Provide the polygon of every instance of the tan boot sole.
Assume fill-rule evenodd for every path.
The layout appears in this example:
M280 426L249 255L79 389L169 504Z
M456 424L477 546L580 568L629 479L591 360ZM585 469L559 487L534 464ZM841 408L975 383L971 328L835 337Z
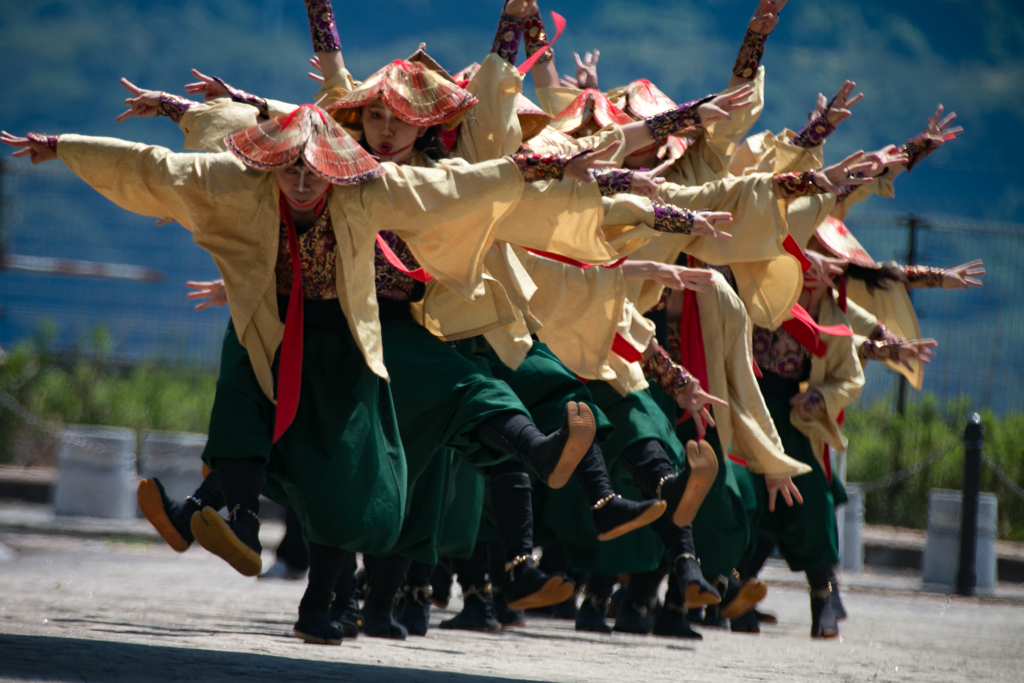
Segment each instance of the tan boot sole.
M166 513L157 483L148 479L142 479L139 483L137 493L139 507L145 517L158 532L171 548L180 553L188 550L189 544L174 527Z
M230 528L225 520L212 507L205 507L193 515L190 522L192 532L197 542L204 548L223 559L237 571L245 576L258 576L262 568L262 562L260 556L240 540Z
M684 605L685 609L693 609L710 605L720 604L721 598L712 592L701 591L699 584L691 584L685 587L684 596Z
M596 420L590 407L583 403L578 403L571 401L566 405L570 430L570 435L563 449L560 457L546 483L550 489L559 489L566 485L576 468L591 446L596 435Z
M628 522L598 536L598 541L608 541L619 537L634 530L650 524L661 516L667 508L667 504L663 501L659 501L639 516Z
M295 628L293 628L294 636L310 644L333 645L339 645L342 643L342 639L327 639L306 634Z
M738 618L751 610L759 603L765 599L768 589L766 584L756 579L749 579L741 588L737 596L726 606L721 611L722 616L729 619L733 619Z
M541 589L534 593L509 603L508 607L513 610L523 610L540 608L562 603L569 599L575 591L574 585L556 576L552 576Z
M717 475L718 469L718 461L713 449L706 441L702 441L698 444L691 440L686 445L688 463L691 470L686 488L673 514L673 523L680 528L692 523L703 501L706 497Z

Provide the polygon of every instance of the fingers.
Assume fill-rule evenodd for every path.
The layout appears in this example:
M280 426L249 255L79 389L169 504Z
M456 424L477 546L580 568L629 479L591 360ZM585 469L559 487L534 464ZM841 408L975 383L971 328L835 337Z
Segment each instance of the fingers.
M213 84L215 81L210 77L204 74L193 68L190 71L195 77L208 84Z
M854 163L860 160L861 157L865 155L863 150L858 150L860 151L855 152L844 159L835 166L837 166L845 168L850 166Z
M770 512L775 512L775 501L779 490L772 488L770 485L768 488L769 501L768 499L768 508Z
M846 106L847 109L851 107L858 102L864 98L864 93L858 93L855 97L847 101Z
M34 151L29 147L27 147L13 152L12 156L20 158L22 157L34 155Z
M5 131L0 131L0 141L8 145L21 147L26 145L30 142L27 137L17 137Z
M714 405L718 405L724 407L728 407L728 402L713 395L707 393L702 391L698 394L703 404L709 403Z
M793 498L788 486L784 485L780 490L784 500L789 508L793 506Z
M119 115L116 119L116 123L121 123L134 115L133 109L128 109L128 110Z
M311 72L307 72L308 77L316 82L321 83L321 84L325 82L325 78L320 74Z
M657 166L653 169L649 171L649 175L656 178L659 181L664 183L665 179L656 177L659 176L670 167L675 161L670 159L665 161L661 164Z
M580 56L576 51L573 54L576 65L579 70L584 70L584 64Z
M133 84L125 78L121 78L120 81L123 87L124 87L135 96L142 94L143 90L139 88Z
M202 302L195 306L194 309L196 311L201 311L211 307L214 305L214 301L211 299Z
M704 419L711 427L715 427L716 424L710 412L706 407L702 407L700 411L701 415Z
M699 440L703 440L706 435L706 430L701 419L700 415L697 411L691 410L689 411L691 416L694 421Z
M589 65L592 67L596 67L598 63L600 55L600 50L593 50L593 58Z
M599 160L609 159L621 145L621 141L617 140L600 149L594 151L591 158Z
M790 480L789 484L790 490L794 498L799 504L803 504L804 502L803 498L797 486Z

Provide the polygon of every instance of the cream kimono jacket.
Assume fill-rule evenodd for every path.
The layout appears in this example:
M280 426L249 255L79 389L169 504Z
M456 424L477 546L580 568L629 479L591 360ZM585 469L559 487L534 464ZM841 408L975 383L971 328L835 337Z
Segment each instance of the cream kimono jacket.
M822 335L827 344L826 356L822 357L812 356L810 376L807 382L801 384L800 391L816 390L824 399L825 411L809 416L802 415L795 407L790 414L790 422L805 435L811 443L815 456L824 470L824 446L828 445L835 450L844 449L837 420L843 409L857 400L865 383L864 375L857 353L854 336L838 336ZM848 320L832 297L826 297L822 303L818 323L823 326L842 324L848 326Z

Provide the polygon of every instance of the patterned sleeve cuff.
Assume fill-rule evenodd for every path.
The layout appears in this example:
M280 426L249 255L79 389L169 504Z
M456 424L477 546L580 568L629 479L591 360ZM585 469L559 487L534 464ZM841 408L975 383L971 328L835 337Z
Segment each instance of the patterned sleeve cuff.
M269 118L269 112L268 105L266 100L257 96L231 86L222 79L214 75L213 79L219 83L228 91L229 95L233 101L254 106L260 111L260 117L264 119Z
M560 155L542 155L534 153L521 153L512 156L527 183L545 180L561 180L564 176L565 165L570 158Z
M47 145L52 151L56 153L57 147L58 136L55 135L41 134L30 132L26 134L26 138L30 141Z
M497 54L503 59L514 66L518 57L519 46L523 30L523 21L518 18L502 13L498 26L491 52Z
M908 141L898 149L899 153L906 153L909 159L906 166L908 173L922 160L939 147L928 136L920 135Z
M601 196L608 197L617 194L627 194L631 193L633 175L633 171L625 169L599 169L591 172L594 177L600 191Z
M908 282L907 289L932 288L942 288L945 269L936 267L913 265L904 265L899 267L907 278Z
M712 94L702 99L687 103L678 107L645 119L651 134L657 142L662 143L669 137L680 133L688 129L702 125L698 110L699 106L713 99L716 95Z
M810 391L807 400L804 405L804 411L809 414L813 415L814 414L824 413L826 410L825 402L821 394L816 391Z
M804 127L794 138L790 140L790 144L807 149L821 145L830 134L836 129L827 119L825 115L822 115L810 120Z
M735 76L746 79L752 79L758 70L764 51L765 42L768 36L767 34L761 34L748 29L745 35L732 71Z
M787 173L779 174L775 176L778 186L781 199L788 199L821 194L826 191L814 182L814 177L815 171L806 171L801 173Z
M900 360L900 349L902 342L898 340L887 340L883 341L869 340L865 340L858 349L858 355L861 360L889 360L896 361Z
M304 0L306 5L314 52L335 52L341 50L341 45L330 0Z
M661 232L680 234L691 234L696 214L692 211L670 205L654 204L655 222L654 229Z
M645 377L654 380L661 389L674 398L687 391L694 377L686 369L672 361L665 349L660 349L652 357L644 361L642 365Z
M522 22L522 33L526 51L528 58L547 46L548 39L540 13L524 18ZM537 63L547 61L553 58L554 54L552 48L547 48L542 57L539 58Z
M182 117L193 107L198 104L193 101L173 94L162 92L158 109L158 115L166 116L176 123L180 123Z

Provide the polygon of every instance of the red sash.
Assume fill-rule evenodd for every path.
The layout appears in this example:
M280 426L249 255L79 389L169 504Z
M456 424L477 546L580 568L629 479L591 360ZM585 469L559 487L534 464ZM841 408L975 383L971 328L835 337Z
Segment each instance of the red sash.
M280 214L286 226L293 276L278 369L277 405L275 419L273 442L277 442L292 423L296 414L300 394L303 348L303 294L301 261L297 235L292 215L282 192L279 201Z
M393 267L420 282L425 283L430 281L434 278L421 267L411 271L399 258L393 251L384 239L378 234L376 237L377 245L381 250L385 258Z

